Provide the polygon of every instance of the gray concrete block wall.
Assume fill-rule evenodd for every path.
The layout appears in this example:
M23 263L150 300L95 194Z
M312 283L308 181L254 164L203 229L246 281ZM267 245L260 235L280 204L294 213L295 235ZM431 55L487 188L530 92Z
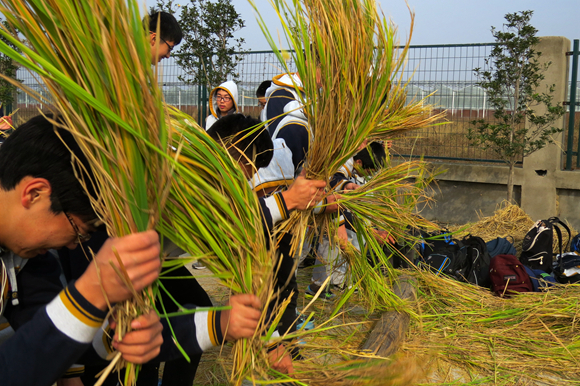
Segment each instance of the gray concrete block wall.
M562 134L554 136L554 143L524 158L523 166L516 168L514 179L514 196L516 203L535 220L556 216L569 221L575 228L580 229L580 171L570 171L562 170L563 149ZM436 201L429 207L418 208L426 218L446 223L463 224L478 220L477 212L488 217L507 196L507 187L508 167L500 164L492 165L433 162L434 167L447 170L438 176L432 196ZM542 37L537 50L542 52L541 61L552 63L545 75L545 79L539 91L544 91L546 86L555 84L554 103L561 103L566 100L568 82L569 60L566 54L570 47L570 41L563 37ZM554 125L565 128L564 117ZM543 112L537 109L539 114Z

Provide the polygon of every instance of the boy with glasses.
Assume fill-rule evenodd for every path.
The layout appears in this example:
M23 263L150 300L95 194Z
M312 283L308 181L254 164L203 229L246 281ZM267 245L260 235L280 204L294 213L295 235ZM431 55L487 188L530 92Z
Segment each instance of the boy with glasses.
M94 190L85 191L78 180L71 162L71 150L84 167L77 170L87 181L92 180L89 164L68 130L56 129L45 117L40 116L30 120L13 133L0 148L0 255L2 276L7 277L2 283L2 310L10 313L22 302L27 303L42 302L41 297L46 292L39 288L28 288L20 291L16 284L16 274L28 260L46 254L49 249L71 248L94 231L99 222L88 197L96 194ZM118 266L114 251L118 252L135 290L140 291L157 279L160 268L160 246L158 236L153 230L109 240L95 257L94 261L81 276L47 304L39 307L37 312L10 338L0 346L0 377L3 385L51 385L90 346L106 315L108 302L114 303L128 299L133 295L110 265ZM157 355L162 341L158 315L149 313L136 320L136 334L132 334L141 354L134 355L135 346L117 342L117 346L127 359L137 363L146 362ZM30 280L30 286L37 286L42 280Z
M152 56L151 61L153 66L165 58L169 58L172 51L181 41L183 37L182 30L174 16L166 12L157 12L151 14L149 18L149 24L150 42L152 49ZM157 33L157 27L159 23L159 36Z

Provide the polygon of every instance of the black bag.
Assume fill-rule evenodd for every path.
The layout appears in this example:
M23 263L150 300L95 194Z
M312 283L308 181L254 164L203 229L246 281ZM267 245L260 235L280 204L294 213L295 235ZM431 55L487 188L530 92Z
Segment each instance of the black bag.
M490 271L491 289L496 295L501 296L510 297L511 294L533 291L533 284L523 264L513 255L505 255L501 254L492 258L490 264Z
M491 283L489 277L490 256L485 242L482 238L477 236L467 235L461 241L462 247L466 252L466 274L465 279L466 281L480 286L489 288Z
M559 262L554 270L555 277L558 282L564 284L569 284L576 283L580 282L580 255L574 252L571 252L556 256Z
M424 242L419 247L420 255L418 259L417 265L427 269L437 274L441 273L456 279L463 281L466 276L467 269L466 256L466 249L462 248L461 241L452 238L447 234L429 234L423 233Z
M559 226L562 226L568 233L568 243L570 240L570 230L567 225L562 222L556 217L552 217L546 220L539 220L528 232L524 238L522 245L522 252L520 256L520 261L525 265L533 269L539 269L547 273L552 273L553 257L553 230L557 232L560 254L562 254L562 233Z
M497 237L497 238L486 243L488 251L490 258L492 258L500 254L517 255L516 249L512 242L511 242L506 238Z
M393 268L413 268L413 263L416 259L416 249L407 244L403 243L394 243L394 251L388 248L388 246L383 246L383 250L390 255L390 260Z

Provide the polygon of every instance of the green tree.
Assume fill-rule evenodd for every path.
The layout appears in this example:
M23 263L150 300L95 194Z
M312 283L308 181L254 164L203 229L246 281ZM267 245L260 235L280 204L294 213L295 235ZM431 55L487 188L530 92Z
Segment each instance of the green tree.
M541 53L534 48L538 44L537 29L529 24L534 11L529 10L505 15L506 23L501 31L492 26L491 30L497 44L485 61L486 69L477 68L473 69L480 80L477 84L486 91L490 105L494 110L495 122L489 122L483 119L475 120L471 122L474 127L470 127L467 137L472 145L495 151L509 166L507 201L513 202L513 185L514 169L517 161L544 147L549 143L553 143L552 135L561 132L563 129L552 126L557 118L561 118L565 111L561 105L553 104L554 84L540 91L540 83L544 78L544 72L549 68L550 62L541 64L539 60ZM541 106L546 108L546 114L538 114L536 109Z
M178 78L188 84L203 84L211 89L230 78L236 82L239 78L239 74L235 72L235 67L242 59L245 52L242 48L244 38L234 38L233 34L245 26L245 22L237 12L230 0L190 0L189 4L176 6L174 0L158 0L157 8L176 15L176 8L181 9L178 19L184 33L184 38L176 54L178 64L188 76Z
M12 85L9 81L3 78L0 78L0 102L4 108L4 113L9 113L6 108L9 105L13 105L16 90L16 86ZM16 77L18 67L12 60L12 59L5 55L0 53L0 74L13 79L17 80ZM6 38L0 37L3 41L13 47L14 47ZM2 24L4 24L5 28L9 28L6 21L2 21Z

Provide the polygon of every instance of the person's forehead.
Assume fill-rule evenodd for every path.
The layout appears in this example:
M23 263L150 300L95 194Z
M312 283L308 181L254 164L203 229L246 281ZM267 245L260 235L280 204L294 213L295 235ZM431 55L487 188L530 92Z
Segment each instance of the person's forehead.
M229 93L225 90L221 89L220 88L217 92L218 95L223 95L221 96L229 95Z

